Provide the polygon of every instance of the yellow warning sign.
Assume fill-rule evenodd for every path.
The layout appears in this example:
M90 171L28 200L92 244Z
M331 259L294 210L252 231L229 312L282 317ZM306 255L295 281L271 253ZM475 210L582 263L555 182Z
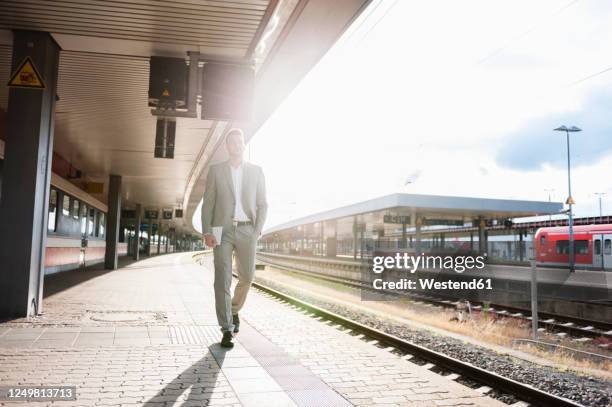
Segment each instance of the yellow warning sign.
M162 92L162 96L165 97L169 97L170 95L169 91L166 89Z
M42 77L36 68L30 57L26 57L11 77L8 83L8 87L15 87L37 89L45 89L46 87Z

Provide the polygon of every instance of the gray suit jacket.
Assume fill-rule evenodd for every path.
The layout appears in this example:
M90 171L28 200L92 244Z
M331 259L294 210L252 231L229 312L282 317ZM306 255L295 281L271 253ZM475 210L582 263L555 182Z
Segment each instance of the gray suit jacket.
M235 197L234 188L229 161L210 166L206 181L206 188L204 193L202 209L202 228L203 234L212 233L212 226L231 227L235 204L235 199L241 199L243 209L254 225L256 236L260 234L263 228L267 212L267 206L264 175L262 170L259 166L243 161L243 172L241 197Z

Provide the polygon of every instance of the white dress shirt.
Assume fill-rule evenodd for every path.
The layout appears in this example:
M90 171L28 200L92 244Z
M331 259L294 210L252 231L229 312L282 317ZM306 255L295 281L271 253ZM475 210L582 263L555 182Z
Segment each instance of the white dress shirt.
M243 164L242 162L237 168L230 164L232 179L234 187L235 202L234 215L234 221L250 221L249 217L248 217L243 208L241 197L242 188L243 170Z

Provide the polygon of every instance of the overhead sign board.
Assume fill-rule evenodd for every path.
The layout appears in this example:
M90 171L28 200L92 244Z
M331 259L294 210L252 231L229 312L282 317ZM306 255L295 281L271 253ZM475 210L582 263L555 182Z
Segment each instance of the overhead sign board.
M383 221L384 223L403 224L410 224L410 216L408 215L394 215L388 214L383 216Z
M157 210L145 210L145 218L150 219L158 219L159 215L159 211Z
M423 218L422 223L422 225L433 226L441 225L446 226L463 226L465 221L461 220L437 219L433 219Z

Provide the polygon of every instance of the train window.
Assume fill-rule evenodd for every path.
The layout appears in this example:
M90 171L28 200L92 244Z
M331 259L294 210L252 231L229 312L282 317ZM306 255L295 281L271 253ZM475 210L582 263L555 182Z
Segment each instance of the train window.
M604 253L605 255L609 255L612 254L612 241L609 239L605 239L604 244Z
M99 214L99 237L104 237L105 231L105 214L101 212Z
M567 240L560 240L556 242L556 253L559 254L569 254L569 241Z
M574 243L574 253L582 255L589 254L588 241L586 240L575 240ZM556 242L556 254L569 254L569 240L560 240Z
M48 231L52 232L56 232L56 222L58 207L57 209L58 194L56 189L51 188L49 197L48 216Z
M541 235L539 240L540 246L544 246L545 244L545 235Z
M69 196L64 194L63 197L62 211L62 215L67 217L70 216L70 198Z
M584 255L589 254L588 241L586 240L578 240L574 241L574 248L575 254Z
M72 204L72 213L73 219L78 220L79 218L79 202L77 199L73 199Z
M89 213L88 226L89 236L94 236L94 231L95 213L95 209L93 208L89 208Z
M86 204L82 202L81 201L80 210L80 222L81 234L86 234L87 230L87 213L88 213Z
M594 254L597 255L601 255L601 240L597 239L595 240L594 241Z

